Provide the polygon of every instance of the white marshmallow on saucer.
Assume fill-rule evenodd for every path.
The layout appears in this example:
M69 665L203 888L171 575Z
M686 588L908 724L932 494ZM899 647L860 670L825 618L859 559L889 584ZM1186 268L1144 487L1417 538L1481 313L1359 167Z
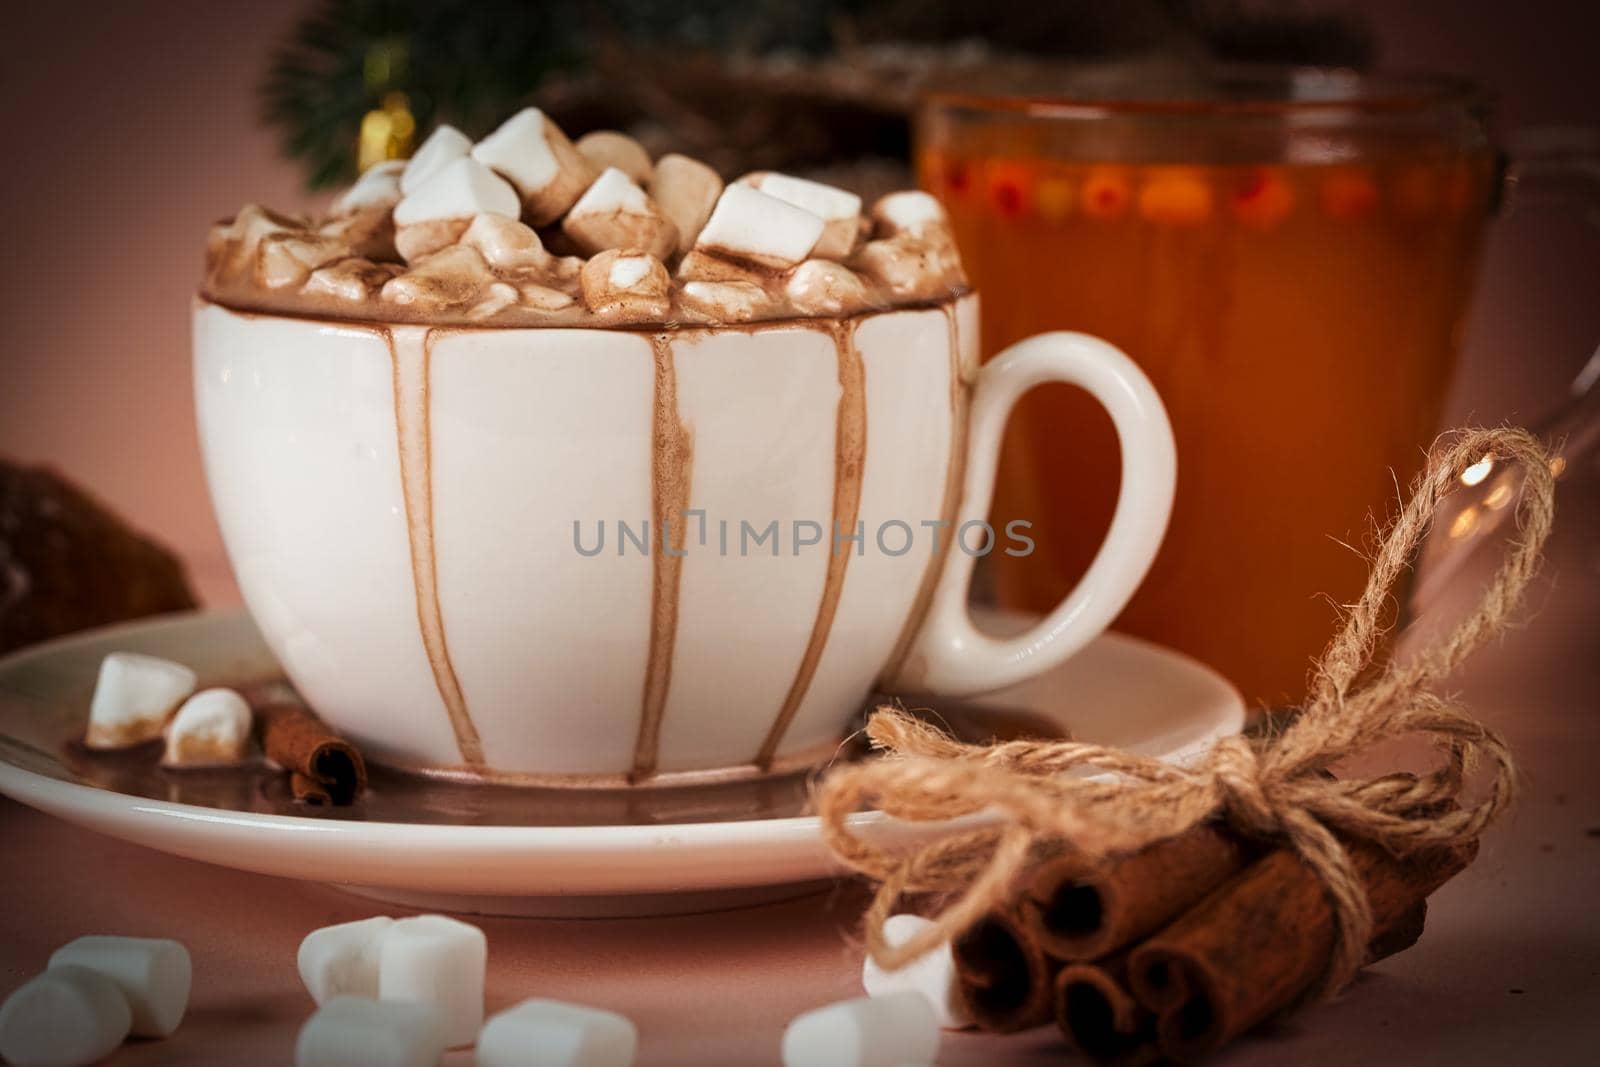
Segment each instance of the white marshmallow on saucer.
M167 1036L177 1029L187 1009L192 983L192 962L186 947L176 940L95 935L81 937L61 947L50 958L48 966L51 971L59 967L78 967L94 971L115 984L131 1010L131 1033L136 1036L158 1038Z
M197 679L195 672L177 663L138 653L116 652L106 656L101 665L91 704L85 742L88 747L103 749L125 747L157 737L173 711L195 690Z
M113 981L87 968L67 965L53 968L27 982L12 993L0 1007L0 1058L13 1067L77 1067L99 1061L113 1052L129 1034L131 1013L126 999Z
M931 225L948 227L948 218L940 202L930 194L915 190L904 190L885 195L874 204L871 215L879 236L893 236L904 233L916 234Z
M941 1033L932 1007L920 993L906 992L841 1001L801 1015L790 1023L782 1038L782 1061L785 1067L932 1067L936 1060Z
M228 765L244 760L250 751L253 719L249 704L237 693L227 688L212 688L195 694L187 699L165 728L165 750L162 760L163 765L175 767Z
M782 270L795 266L808 257L822 235L824 220L813 213L744 184L733 184L725 189L696 241L695 248L712 254Z
M474 146L471 152L473 159L506 177L520 195L524 213L532 225L541 226L558 218L573 205L598 174L598 168L581 154L560 129L538 108L526 108L505 121L501 126Z
M639 142L623 133L612 130L596 130L583 135L575 144L576 150L600 171L615 167L623 172L634 182L644 186L650 181L654 169L649 154Z
M622 170L612 167L604 171L568 211L561 224L562 231L584 253L591 256L607 249L628 249L646 252L658 259L666 259L677 247L677 228L662 213L654 202Z
M375 999L379 994L379 952L382 934L395 922L388 915L375 917L324 927L313 931L303 939L297 954L298 971L312 999L320 1006L339 996L354 996Z
M437 1008L443 1021L447 1047L471 1046L483 1022L487 945L484 933L475 926L440 915L424 915L397 920L379 934L379 998L385 1001L400 1000L422 1001Z
M637 1047L637 1030L633 1023L621 1014L558 1001L537 998L524 1001L490 1018L479 1035L476 1050L476 1067L632 1067Z
M859 234L862 202L858 195L826 184L775 172L758 172L739 180L768 195L805 210L821 218L825 224L822 235L810 253L817 258L837 260L847 257L854 248Z
M459 130L449 125L440 125L426 138L402 169L398 181L399 189L403 195L409 194L419 188L432 176L446 166L470 154L473 147L471 140Z
M724 185L717 172L702 162L679 154L667 154L657 161L646 191L678 231L677 253L686 253L691 249L722 194Z
M356 181L333 203L332 212L339 215L348 214L365 207L390 207L402 198L401 175L409 168L406 160L387 160L372 165L362 172Z
M415 1001L381 1001L355 997L337 997L324 1005L302 1025L296 1044L295 1067L437 1067L446 1047L444 1024L436 1005Z
M592 258L583 266L579 278L581 295L586 308L598 316L659 320L665 317L670 308L670 280L662 263L646 253L613 249L602 252Z
M489 214L515 219L521 209L515 188L475 159L461 158L442 167L396 205L393 212L396 248L410 262L455 242L466 230L475 216Z
M928 953L896 970L886 971L868 955L863 966L863 987L869 996L876 997L905 992L919 993L928 1000L941 1027L948 1029L960 1029L971 1025L971 1017L961 996L950 943L944 942ZM897 914L888 918L883 925L884 938L893 946L903 945L934 924L926 918L910 914Z

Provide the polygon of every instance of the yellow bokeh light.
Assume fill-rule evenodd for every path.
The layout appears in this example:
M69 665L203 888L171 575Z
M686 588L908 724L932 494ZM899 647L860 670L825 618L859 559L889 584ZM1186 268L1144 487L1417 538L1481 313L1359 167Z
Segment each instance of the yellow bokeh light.
M1479 515L1478 509L1474 506L1469 506L1456 516L1452 522L1449 531L1450 539L1461 539L1471 534L1477 527Z

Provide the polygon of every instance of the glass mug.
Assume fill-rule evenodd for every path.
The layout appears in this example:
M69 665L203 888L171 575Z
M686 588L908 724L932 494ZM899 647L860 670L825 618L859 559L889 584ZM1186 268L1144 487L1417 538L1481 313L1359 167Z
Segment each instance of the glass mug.
M1324 71L1229 72L1183 86L1109 84L1078 97L937 95L925 101L917 122L919 182L946 202L968 274L985 295L982 352L996 353L1023 336L1064 327L1100 335L1131 354L1168 406L1178 448L1178 488L1168 536L1142 588L1119 617L1117 628L1186 651L1225 672L1254 704L1293 702L1303 694L1309 667L1337 624L1336 604L1352 601L1365 584L1364 525L1420 467L1434 433L1459 344L1482 234L1498 187L1498 158L1486 128L1484 97L1469 84L1439 78L1376 78ZM988 577L1001 604L1037 609L1053 604L1092 558L1117 494L1116 448L1110 427L1083 395L1053 386L1022 400L1009 430L991 518L1033 522L1034 555L993 559Z

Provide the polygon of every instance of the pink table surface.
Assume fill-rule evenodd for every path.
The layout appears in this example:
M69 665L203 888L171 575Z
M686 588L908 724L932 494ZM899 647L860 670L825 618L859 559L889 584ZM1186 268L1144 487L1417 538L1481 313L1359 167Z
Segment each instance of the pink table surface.
M1245 1039L1216 1059L1225 1064L1445 1063L1449 1064L1592 1063L1600 1044L1600 583L1600 504L1592 482L1564 489L1560 528L1524 624L1482 653L1459 678L1460 691L1486 720L1507 734L1522 762L1526 788L1518 812L1490 834L1477 864L1434 896L1425 937L1415 949L1376 967L1338 1000ZM170 857L71 827L8 801L0 803L0 989L9 990L42 967L54 947L85 932L160 935L183 939L194 955L196 982L188 1020L167 1042L131 1042L106 1062L114 1064L290 1064L296 1030L312 1007L295 974L295 949L305 932L322 925L395 910L315 884L272 879ZM860 953L853 935L864 897L859 886L843 883L833 892L718 914L623 920L481 919L490 940L489 1011L532 995L556 997L618 1009L637 1021L642 1065L775 1064L783 1025L799 1011L859 992ZM1065 1052L1051 1029L1016 1036L948 1035L939 1062L948 1066L1060 1062ZM455 1053L446 1062L470 1064L470 1053Z

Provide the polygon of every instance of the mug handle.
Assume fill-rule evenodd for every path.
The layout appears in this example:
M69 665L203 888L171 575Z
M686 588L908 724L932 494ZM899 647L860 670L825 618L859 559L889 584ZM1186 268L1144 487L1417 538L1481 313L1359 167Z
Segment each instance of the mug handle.
M1165 409L1151 382L1124 352L1103 340L1077 332L1051 332L1020 341L987 363L978 377L969 417L969 443L964 486L950 545L926 617L890 688L953 696L969 695L1005 687L1055 667L1100 634L1121 611L1148 570L1164 535L1174 497L1176 466L1174 439ZM1059 381L1083 387L1108 411L1118 436L1122 459L1121 489L1107 536L1080 582L1045 618L1020 635L1002 638L981 633L973 624L966 602L975 556L961 546L960 531L969 522L985 520L990 507L1004 428L1018 400L1034 386Z

